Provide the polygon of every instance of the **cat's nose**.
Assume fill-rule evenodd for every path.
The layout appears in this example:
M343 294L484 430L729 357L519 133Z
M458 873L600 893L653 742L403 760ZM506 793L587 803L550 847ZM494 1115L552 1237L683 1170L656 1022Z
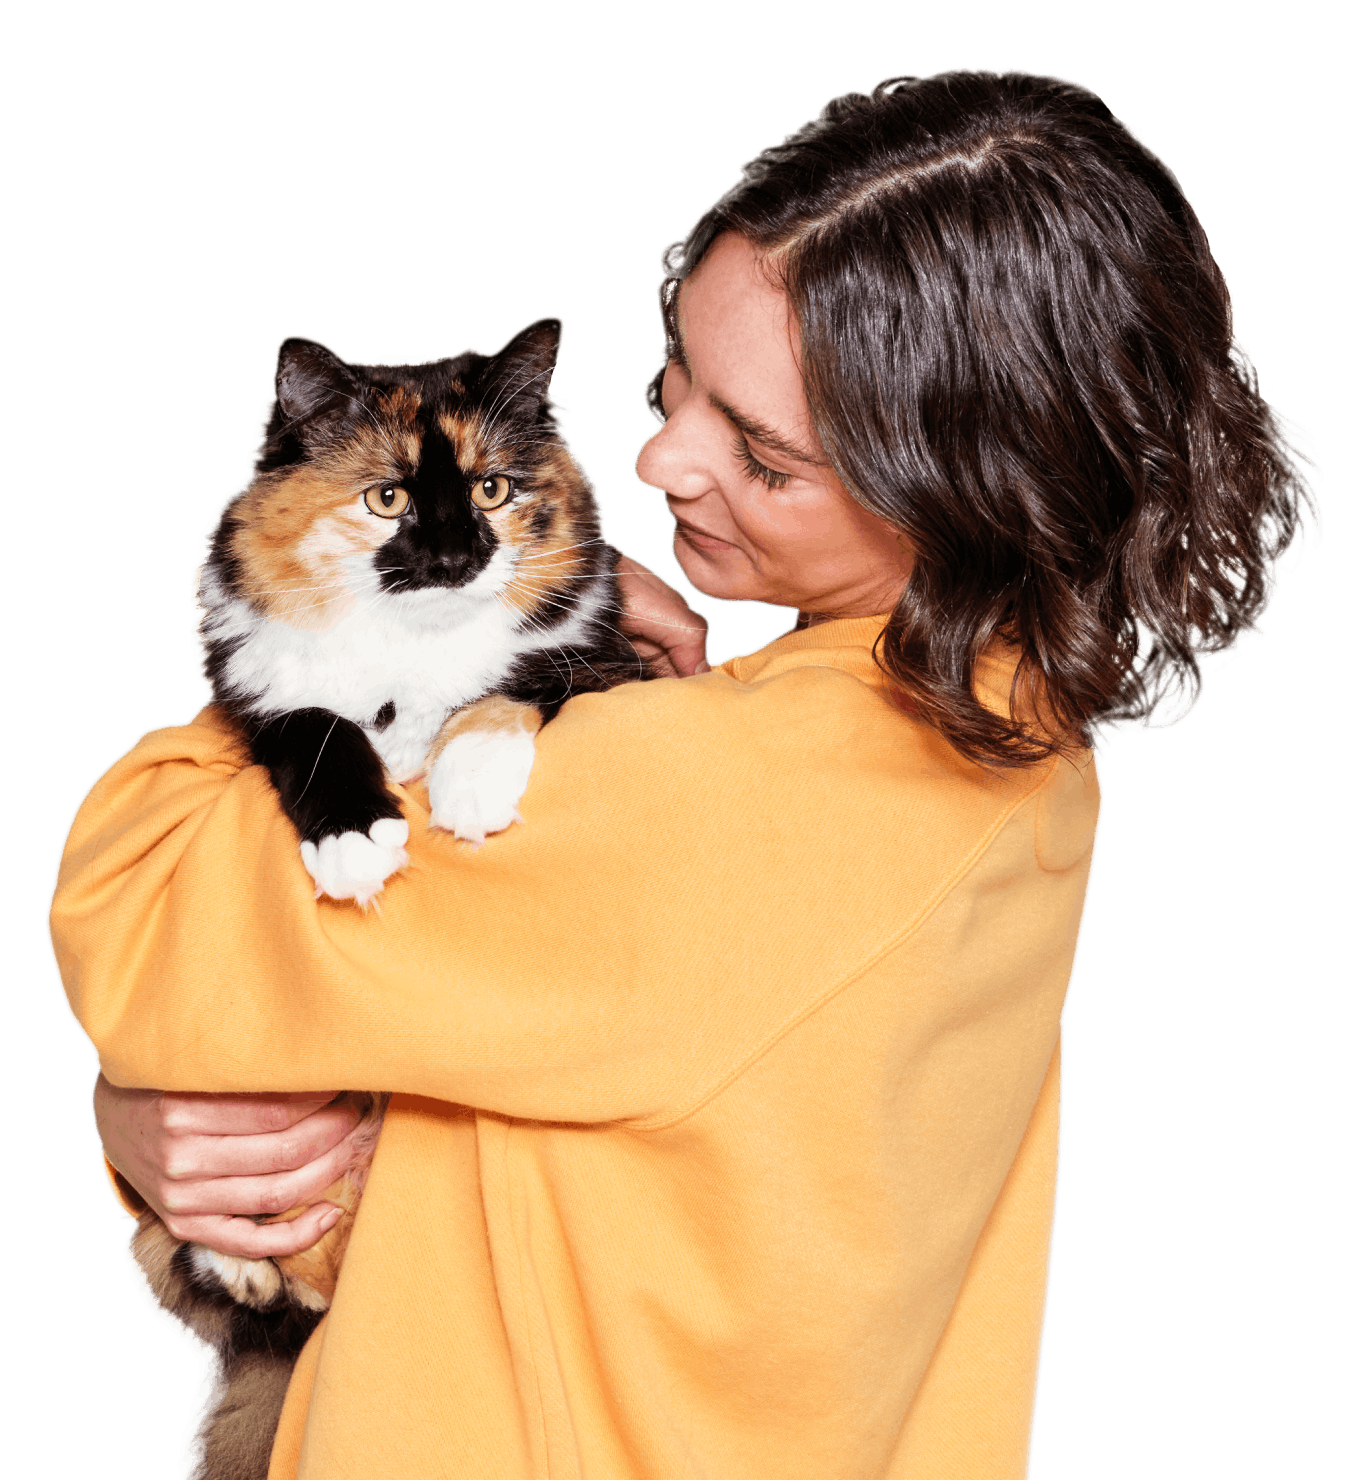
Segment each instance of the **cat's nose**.
M438 583L459 584L468 577L472 562L467 552L442 552L430 557L427 567L427 578Z

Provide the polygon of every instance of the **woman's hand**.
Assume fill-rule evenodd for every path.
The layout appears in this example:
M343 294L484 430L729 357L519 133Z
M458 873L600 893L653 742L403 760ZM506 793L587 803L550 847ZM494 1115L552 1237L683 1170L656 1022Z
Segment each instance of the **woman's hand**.
M342 1210L331 1203L311 1201L342 1174L351 1157L349 1138L359 1117L349 1104L332 1105L333 1093L253 1095L168 1093L119 1088L100 1076L93 1097L97 1124L107 1157L178 1239L195 1241L222 1253L254 1258L289 1255L311 1247L337 1220ZM288 1223L257 1224L250 1215L274 1215L311 1203L303 1214Z
M625 608L621 623L622 629L640 656L652 662L655 670L666 676L688 676L709 671L705 656L706 619L689 608L681 595L644 566L625 556L620 556L618 571Z

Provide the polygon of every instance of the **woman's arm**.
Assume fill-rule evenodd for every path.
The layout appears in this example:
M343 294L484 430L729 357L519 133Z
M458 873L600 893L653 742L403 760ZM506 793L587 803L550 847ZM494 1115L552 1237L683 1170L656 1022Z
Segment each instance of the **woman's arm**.
M601 1119L654 1113L762 1024L770 1003L745 1025L713 951L761 929L750 895L777 892L778 855L761 842L771 804L759 747L759 710L782 710L785 741L806 727L793 696L742 706L740 685L718 673L683 682L664 680L575 699L545 731L520 823L478 849L429 830L422 792L407 792L411 865L384 890L380 914L316 898L292 832L260 767L244 765L233 731L211 710L196 724L151 735L96 787L73 827L53 908L54 941L72 1001L115 1084L196 1091L299 1090L338 1084L400 1090L535 1118ZM735 1016L730 1035L705 1030L719 998L719 1017Z
M252 1217L305 1205L334 1180L348 1155L348 1136L358 1118L352 1106L330 1106L331 1093L209 1095L120 1088L100 1074L95 1091L96 1121L109 1163L175 1234L227 1253L251 1257L287 1254L309 1246L338 1214L330 1202L312 1203L306 1214L289 1223L257 1224ZM640 563L621 556L618 569L625 605L622 623L638 652L675 677L710 671L703 652L707 622L689 608L683 597Z
M408 1092L532 1119L589 1121L664 1116L701 1097L904 930L1038 778L981 779L881 699L867 647L805 651L812 634L798 634L741 682L723 671L579 696L545 730L520 823L478 849L427 829L423 794L407 792L411 864L383 893L381 915L317 898L264 772L244 762L232 730L211 710L196 724L151 735L96 786L72 829L53 910L54 941L69 995L114 1084L196 1091L299 1091L332 1084Z

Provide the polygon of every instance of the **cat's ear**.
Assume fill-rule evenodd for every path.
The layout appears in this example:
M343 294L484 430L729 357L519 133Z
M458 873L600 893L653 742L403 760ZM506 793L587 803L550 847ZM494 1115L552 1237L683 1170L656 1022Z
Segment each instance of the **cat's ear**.
M509 341L490 361L479 376L479 382L486 391L493 393L500 408L517 405L531 411L542 407L547 401L548 390L557 358L561 329L560 320L544 319L526 328Z
M362 395L361 383L348 366L322 345L305 339L291 338L281 344L275 383L279 411L286 423L297 427L322 415L345 414Z

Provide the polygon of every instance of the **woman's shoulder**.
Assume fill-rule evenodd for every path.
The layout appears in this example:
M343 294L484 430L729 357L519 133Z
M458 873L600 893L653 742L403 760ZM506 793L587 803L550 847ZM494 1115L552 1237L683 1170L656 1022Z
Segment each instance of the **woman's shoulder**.
M695 678L637 684L571 701L540 737L540 759L525 799L525 817L565 816L584 807L635 820L640 836L669 835L693 845L743 850L750 838L754 858L801 854L803 866L856 872L878 852L895 869L912 855L931 873L947 872L1028 798L1040 799L1052 826L1083 832L1095 778L1088 754L1011 770L975 764L959 754L936 730L899 702L872 652L881 620L841 619L784 636L757 653ZM990 688L1005 688L1005 655L985 666L979 680Z

